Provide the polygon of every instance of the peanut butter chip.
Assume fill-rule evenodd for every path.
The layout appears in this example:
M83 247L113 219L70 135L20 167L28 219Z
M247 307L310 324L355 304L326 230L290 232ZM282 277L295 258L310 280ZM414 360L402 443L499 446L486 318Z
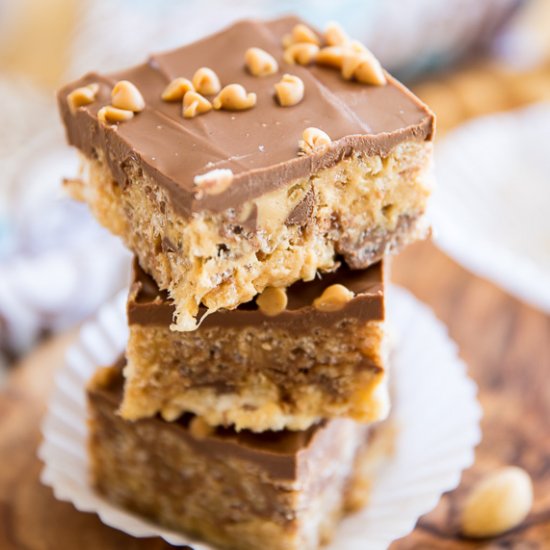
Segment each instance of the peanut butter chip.
M360 55L356 52L352 52L348 51L344 55L341 68L341 74L343 78L347 80L351 80L354 76L355 71L361 62Z
M284 288L268 287L256 298L256 302L261 312L268 316L275 316L280 314L286 309L288 301L287 295Z
M251 74L255 76L267 76L276 73L278 70L278 64L274 57L264 50L256 47L248 49L245 53L245 64Z
M326 288L323 292L320 297L316 298L313 303L314 308L320 311L327 312L333 312L341 309L354 297L354 293L352 292L343 285L339 284L335 284Z
M318 37L315 32L304 24L297 24L292 30L291 34L283 36L283 46L286 48L292 44L299 43L311 43L316 45L320 45L320 41Z
M132 111L118 108L111 106L104 106L98 111L97 116L99 121L103 123L113 123L111 124L127 121L133 118L134 114Z
M347 52L346 48L342 46L328 46L320 49L316 56L316 63L320 65L328 66L333 67L339 69L342 67L344 58Z
M299 141L300 152L304 154L312 154L321 152L327 148L331 143L331 138L323 131L318 128L310 127L305 129L302 135L302 140Z
M202 418L195 416L190 422L189 427L189 431L194 438L199 439L203 439L213 434L216 429L205 422Z
M193 118L198 115L208 112L212 109L212 104L208 100L198 93L194 91L188 91L185 95L183 101L183 116L186 118Z
M250 109L256 104L256 93L247 93L244 87L239 84L229 84L223 88L213 102L214 109L222 109L234 111Z
M209 172L194 177L194 184L199 188L199 192L197 198L201 198L204 193L208 195L214 195L219 194L226 190L231 184L233 180L233 172L229 169L216 169Z
M354 79L361 83L381 86L386 84L386 78L383 70L379 62L369 50L349 53L344 56L342 67L342 77L348 80Z
M528 514L532 506L533 498L533 491L531 479L523 469L516 467L506 467L498 470L480 481L473 489L465 503L461 520L463 534L469 537L481 538L498 536L521 524Z
M279 104L284 107L289 106L293 106L299 103L304 98L304 85L302 80L297 76L289 74L285 74L279 83L275 84L275 91Z
M339 46L347 44L351 42L350 38L340 25L336 22L330 22L326 27L324 35L325 40L328 46Z
M325 41L327 46L320 49L315 56L316 64L337 68L341 70L342 77L347 80L355 80L361 83L380 86L386 84L386 76L378 60L361 42L351 39L337 23L330 23L327 27L325 33Z
M165 101L178 101L182 100L185 95L188 91L194 91L194 87L191 81L187 79L182 77L178 77L170 82L163 92L161 98Z
M92 103L95 101L97 94L99 90L99 85L96 83L92 83L86 86L77 88L71 92L67 96L67 100L71 113L74 114L79 107L87 105Z
M315 44L309 43L297 43L289 46L284 53L283 58L285 62L291 64L308 65L314 62L319 51L319 47Z
M221 86L218 76L211 68L203 67L197 70L193 76L192 81L192 85L197 92L203 95L213 95L219 93Z
M113 107L120 109L131 111L135 113L140 112L145 108L145 102L143 97L135 85L127 80L117 82L111 93L111 102Z

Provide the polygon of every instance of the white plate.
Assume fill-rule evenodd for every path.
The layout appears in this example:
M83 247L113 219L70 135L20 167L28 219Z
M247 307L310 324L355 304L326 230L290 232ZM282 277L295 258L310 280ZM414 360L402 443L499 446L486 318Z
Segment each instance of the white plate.
M418 518L436 505L442 493L457 487L462 470L473 463L473 450L480 438L479 424L481 411L476 399L476 385L467 377L465 366L458 356L456 345L449 339L446 330L429 309L404 290L392 287L389 297L389 316L392 320L396 350L393 357L392 372L395 395L393 414L398 430L395 454L382 469L374 483L369 506L362 511L344 519L329 550L380 550L412 530ZM88 467L86 449L86 422L85 385L97 366L111 363L125 347L127 331L124 309L126 293L121 293L115 300L101 309L96 319L83 327L78 341L68 352L65 366L58 371L55 387L42 428L44 439L38 454L45 464L41 478L43 483L52 487L55 495L60 500L72 502L79 511L96 512L104 523L136 537L159 536L174 545L191 544L195 550L210 550L210 546L148 522L111 504L92 490L88 482Z
M436 172L438 183L430 209L437 243L446 253L473 272L491 280L519 298L550 313L550 216L548 210L550 203L550 103L527 107L520 110L479 118L465 124L447 135L436 147Z

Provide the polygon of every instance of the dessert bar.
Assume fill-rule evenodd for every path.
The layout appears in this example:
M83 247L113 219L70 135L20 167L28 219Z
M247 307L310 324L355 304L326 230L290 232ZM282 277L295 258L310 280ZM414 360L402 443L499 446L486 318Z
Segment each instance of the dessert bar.
M72 195L87 202L99 221L123 239L161 289L168 291L175 304L174 328L184 332L198 327L199 313L234 308L270 287L286 287L299 280L312 281L318 271L333 271L340 256L352 269L363 269L428 233L424 215L431 188L431 165L434 116L408 89L382 70L374 57L361 45L344 37L325 36L308 28L292 16L268 22L243 21L209 37L173 51L151 56L147 63L112 74L92 73L60 90L58 100L69 143L82 152L82 177L67 183Z
M128 305L129 340L127 350L126 384L121 414L128 420L160 414L167 420L172 420L187 411L198 415L211 425L227 425L254 430L304 429L323 418L344 416L363 421L374 421L384 417L388 408L386 392L384 262L380 262L365 270L351 270L344 264L334 273L326 273L309 282L298 282L287 289L267 289L254 300L230 311L222 310L207 316L195 332L170 331L174 307L166 292L161 291L135 260Z
M372 428L346 419L325 421L302 432L265 432L260 434L223 428L209 428L198 416L186 415L169 424L158 417L131 422L125 421L117 413L122 395L123 378L120 361L116 366L98 370L87 387L90 416L90 436L89 445L92 479L97 490L113 502L168 527L199 537L220 547L235 550L312 550L330 539L341 514L364 504L368 494L370 466L376 459L369 451ZM372 445L378 454L381 445Z

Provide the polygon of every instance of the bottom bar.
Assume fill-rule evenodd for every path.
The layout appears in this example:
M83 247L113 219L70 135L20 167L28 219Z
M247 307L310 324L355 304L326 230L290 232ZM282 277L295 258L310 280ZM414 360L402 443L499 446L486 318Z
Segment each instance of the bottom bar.
M387 432L380 424L375 429L347 419L338 419L322 422L304 431L252 432L210 427L198 417L188 414L173 422L167 422L157 417L128 422L116 414L123 395L122 359L118 364L99 370L89 383L90 437L89 447L92 479L97 490L112 501L168 527L186 532L224 548L243 550L309 550L329 541L342 514L363 505L367 499L369 482L373 468L387 450Z

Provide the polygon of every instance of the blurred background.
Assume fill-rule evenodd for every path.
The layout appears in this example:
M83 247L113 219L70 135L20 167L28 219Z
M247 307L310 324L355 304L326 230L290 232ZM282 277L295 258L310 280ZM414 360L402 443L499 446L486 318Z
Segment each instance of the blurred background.
M439 185L432 206L436 245L473 272L491 280L529 303L550 313L550 163L550 0L305 0L257 0L225 2L218 0L0 0L0 118L4 129L0 134L0 372L50 334L62 331L88 316L127 283L129 257L117 240L98 227L84 207L63 197L60 180L75 175L78 166L75 152L66 147L55 107L55 89L61 84L96 68L106 71L142 61L150 52L167 49L191 41L240 17L265 17L294 12L321 28L330 20L338 20L352 36L366 43L389 70L405 82L437 112L438 124L436 173Z

